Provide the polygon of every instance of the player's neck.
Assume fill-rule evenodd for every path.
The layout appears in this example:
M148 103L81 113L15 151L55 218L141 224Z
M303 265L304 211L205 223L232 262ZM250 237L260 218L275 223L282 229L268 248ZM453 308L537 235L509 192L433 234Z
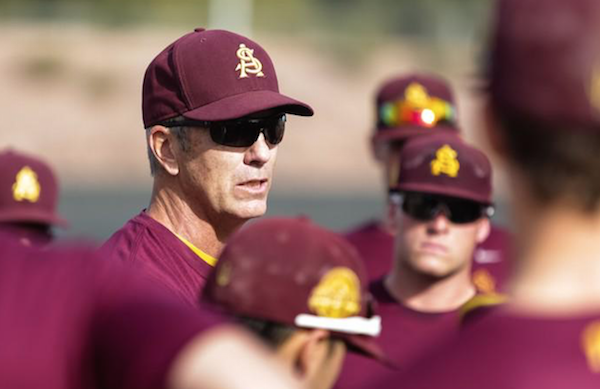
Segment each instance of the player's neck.
M403 266L395 266L393 270L384 280L384 284L389 293L397 300L406 306L414 310L422 312L449 312L457 309L475 295L476 291L470 279L470 267L467 267L445 278L434 278L420 274L410 269Z
M218 256L225 242L232 233L243 223L232 225L228 225L211 222L210 216L203 213L202 210L194 209L180 196L168 186L163 186L158 190L155 185L150 204L146 212L148 215L163 225L172 232L182 237L204 252L214 257Z
M527 310L552 313L572 313L600 308L600 211L594 213L575 211L569 204L559 203L545 208L532 211L527 217L527 226L517 225L518 252L516 254L518 271L511 288L515 307L521 307Z

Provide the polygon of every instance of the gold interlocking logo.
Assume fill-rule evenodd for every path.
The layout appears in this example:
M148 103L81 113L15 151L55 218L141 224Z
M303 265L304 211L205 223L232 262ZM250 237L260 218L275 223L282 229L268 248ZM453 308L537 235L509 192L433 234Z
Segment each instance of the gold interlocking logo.
M351 269L344 267L337 267L330 270L324 275L319 283L312 291L308 303L310 310L320 316L334 318L341 318L353 316L359 313L361 308L360 301L360 282L357 276Z
M600 373L600 321L595 321L588 325L584 330L581 337L582 347L584 352L587 359L589 369L595 373Z
M264 77L264 73L262 71L262 64L253 54L254 50L249 48L244 44L240 44L236 54L240 61L235 70L240 72L239 78L245 78L249 77L248 74L253 74L259 77Z
M424 107L429 103L430 98L425 88L421 85L417 83L411 83L406 89L405 94L405 98L408 103L415 107Z
M21 201L26 200L33 203L37 202L40 196L41 188L36 174L29 166L25 166L17 173L15 182L12 187L13 193L13 198L17 201Z
M456 177L459 171L460 167L459 161L457 159L457 152L448 145L445 145L436 151L436 158L431 163L431 171L433 175L437 176L441 174L445 174L450 177Z

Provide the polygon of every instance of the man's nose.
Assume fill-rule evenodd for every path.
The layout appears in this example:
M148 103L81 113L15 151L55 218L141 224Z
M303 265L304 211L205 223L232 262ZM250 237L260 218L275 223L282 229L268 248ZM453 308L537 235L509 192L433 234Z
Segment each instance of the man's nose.
M244 162L248 165L252 165L261 166L267 163L270 159L272 155L272 150L273 146L270 146L267 142L263 133L261 133L255 142L246 150Z

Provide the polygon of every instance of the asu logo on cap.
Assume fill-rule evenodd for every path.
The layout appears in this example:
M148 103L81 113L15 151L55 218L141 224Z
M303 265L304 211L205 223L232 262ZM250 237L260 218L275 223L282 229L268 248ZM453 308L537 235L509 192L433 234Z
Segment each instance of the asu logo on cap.
M18 202L26 200L32 203L38 202L41 190L37 175L29 166L25 166L16 174L16 180L12 187L13 193L13 198Z
M330 270L324 275L319 283L312 291L308 301L308 305L311 310L319 316L334 318L343 318L357 315L360 311L361 307L360 300L360 282L357 275L350 269L346 267L335 267Z
M236 67L235 70L240 72L239 78L249 78L248 74L253 74L259 77L264 77L264 73L262 71L262 63L258 59L253 56L254 50L249 48L243 43L239 45L239 48L236 52L236 56L241 60Z
M431 173L435 176L439 176L440 174L444 174L450 177L456 177L458 174L460 168L460 164L457 158L458 153L447 144L439 148L436 152L436 157L431 163Z

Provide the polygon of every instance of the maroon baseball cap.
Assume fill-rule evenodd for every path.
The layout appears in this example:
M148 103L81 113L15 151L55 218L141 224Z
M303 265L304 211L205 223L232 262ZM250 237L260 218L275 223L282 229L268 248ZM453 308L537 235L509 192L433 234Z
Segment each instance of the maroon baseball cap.
M144 126L149 127L170 118L182 115L190 120L209 121L219 121L239 118L257 112L270 109L278 109L282 112L305 116L313 115L313 109L306 104L279 93L278 82L273 63L265 50L255 42L243 36L225 30L207 30L199 28L194 31L178 39L161 52L150 64L146 71L143 84L142 105Z
M492 172L490 162L484 153L466 143L456 135L445 133L439 133L428 136L409 139L406 143L400 156L400 170L397 183L392 189L400 191L420 192L454 197L469 200L488 205L492 204Z
M220 256L214 271L208 279L203 296L210 302L237 316L256 318L303 328L315 328L326 329L345 340L350 347L382 361L386 361L382 350L373 340L381 331L381 317L373 315L372 299L367 290L368 278L361 259L357 251L339 235L315 225L305 218L273 218L261 220L238 232L231 237Z
M68 222L57 214L58 186L56 177L50 166L38 158L8 149L0 152L0 222L35 223L39 224L56 225L62 227L68 227Z
M381 141L402 140L417 135L429 134L440 131L460 132L457 123L457 112L453 94L449 84L443 79L434 75L416 74L410 74L386 81L379 89L376 96L376 111L377 123L375 133L373 137L374 141Z
M498 112L550 124L565 125L600 130L600 31L600 0L501 0L498 4L489 61L489 89L491 101Z

